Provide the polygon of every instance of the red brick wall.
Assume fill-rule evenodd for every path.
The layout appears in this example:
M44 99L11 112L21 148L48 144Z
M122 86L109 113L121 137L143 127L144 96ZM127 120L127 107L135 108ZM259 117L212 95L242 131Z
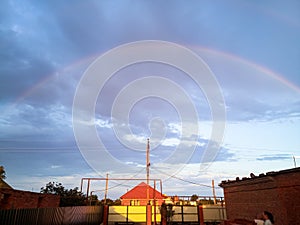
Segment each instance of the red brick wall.
M0 209L4 209L23 208L40 208L53 207L57 207L59 206L60 198L59 196L50 194L45 194L37 193L26 191L15 190L9 189L0 189Z
M238 218L252 220L254 219L265 210L272 212L275 219L275 224L285 225L300 224L300 169L286 173L278 173L267 176L260 177L234 182L229 182L223 185L228 219L236 219Z

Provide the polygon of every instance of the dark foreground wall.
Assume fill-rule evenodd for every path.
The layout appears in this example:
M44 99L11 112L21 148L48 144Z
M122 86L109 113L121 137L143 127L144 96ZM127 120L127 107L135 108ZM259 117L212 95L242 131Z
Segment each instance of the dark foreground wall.
M18 209L0 210L0 224L11 225L72 225L98 225L102 223L103 213L103 206L79 206L75 207L68 207L46 208Z
M224 194L228 219L234 220L235 219L244 219L253 220L265 210L272 212L275 218L275 224L282 225L293 225L300 224L300 212L299 214L300 206L300 168L296 168L294 169L284 170L276 172L270 172L265 175L255 176L253 174L251 178L243 178L242 180L228 181L224 181L220 184L224 189Z
M32 192L19 190L9 189L5 188L7 189L0 189L0 209L4 209L33 208L58 207L60 202L60 197L59 195L49 194L45 194Z

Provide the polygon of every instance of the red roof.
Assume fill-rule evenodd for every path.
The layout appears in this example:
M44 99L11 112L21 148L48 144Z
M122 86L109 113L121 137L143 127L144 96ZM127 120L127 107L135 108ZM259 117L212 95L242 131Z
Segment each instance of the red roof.
M166 198L159 192L153 188L149 185L147 185L147 184L143 182L141 183L130 190L119 198L122 199L146 199L147 197L147 186L149 189L149 198L153 200L155 195L155 199L162 199Z

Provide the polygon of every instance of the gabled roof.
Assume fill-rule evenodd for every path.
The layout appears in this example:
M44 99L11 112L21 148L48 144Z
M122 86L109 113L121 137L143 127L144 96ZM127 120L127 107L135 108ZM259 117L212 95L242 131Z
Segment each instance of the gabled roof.
M120 199L147 199L147 188L149 188L149 198L153 200L155 196L155 199L162 199L167 198L149 185L143 182L136 186L120 197Z
M2 179L0 179L0 189L14 189Z

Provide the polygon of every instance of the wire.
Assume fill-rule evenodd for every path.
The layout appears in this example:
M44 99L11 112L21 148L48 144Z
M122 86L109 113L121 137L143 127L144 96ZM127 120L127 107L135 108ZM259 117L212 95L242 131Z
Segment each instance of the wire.
M157 169L154 169L161 173L162 173L166 175L170 177L165 180L167 180L171 178L172 178L188 183L195 185L200 186L211 188L213 187L210 185L198 183L191 181L178 177L174 175L167 174L167 173ZM217 188L219 188L218 186Z

